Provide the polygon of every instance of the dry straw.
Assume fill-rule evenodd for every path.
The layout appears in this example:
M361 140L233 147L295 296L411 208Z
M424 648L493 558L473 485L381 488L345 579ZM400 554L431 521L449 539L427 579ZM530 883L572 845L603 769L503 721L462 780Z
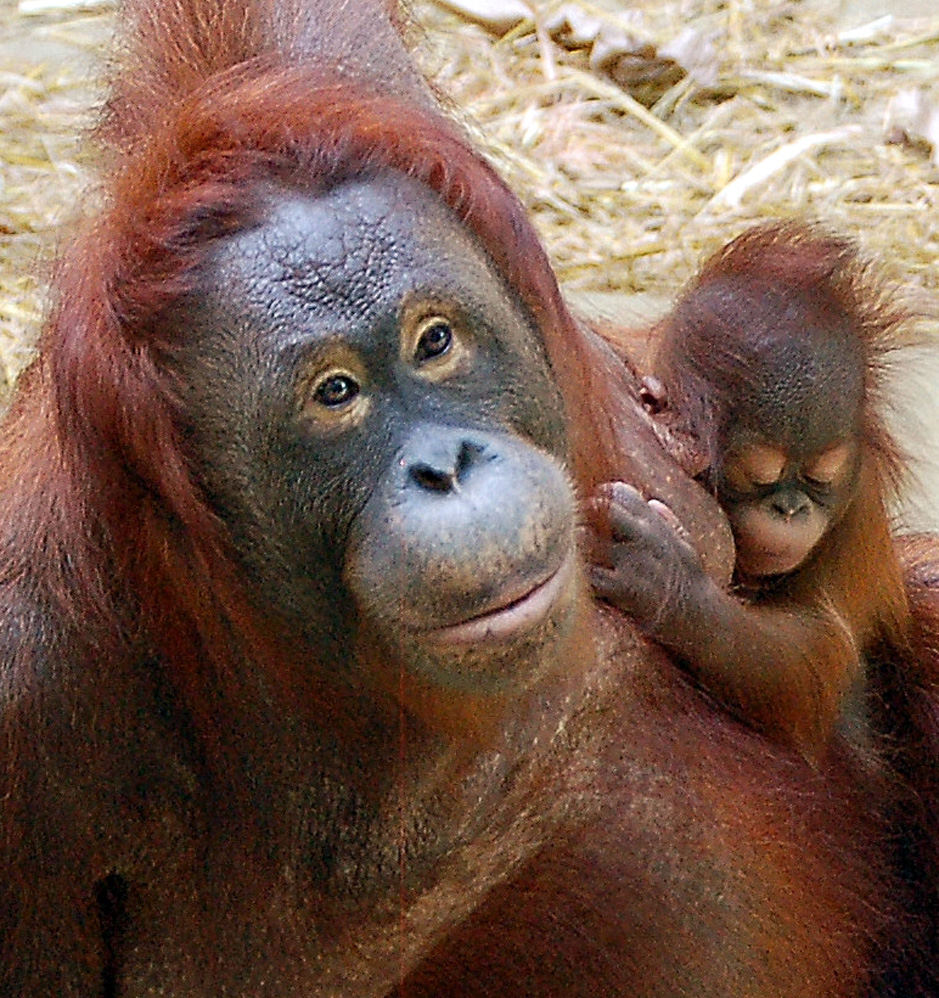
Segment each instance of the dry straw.
M844 31L828 13L836 2L749 0L634 0L601 6L567 1L532 4L531 15L499 36L431 3L416 9L421 57L527 204L566 285L576 291L645 291L667 298L686 279L702 255L755 219L811 215L854 237L906 284L930 290L939 284L939 158L928 142L939 129L939 13L918 19L885 18ZM94 198L85 193L91 171L79 143L96 96L94 75L110 26L110 5L99 0L0 0L0 372L9 380L24 363L44 305L44 279L64 221ZM593 47L556 26L587 16L602 25L605 35L630 38L618 68L602 63ZM663 59L679 44L678 61Z

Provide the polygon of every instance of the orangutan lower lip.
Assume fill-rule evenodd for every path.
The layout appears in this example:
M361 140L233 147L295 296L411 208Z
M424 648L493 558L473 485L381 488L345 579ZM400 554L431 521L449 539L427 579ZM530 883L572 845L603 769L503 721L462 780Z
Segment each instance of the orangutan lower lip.
M573 549L553 574L535 586L520 598L515 599L503 606L457 624L433 630L426 635L436 644L467 645L509 639L532 628L543 620L567 586L573 572L574 554Z

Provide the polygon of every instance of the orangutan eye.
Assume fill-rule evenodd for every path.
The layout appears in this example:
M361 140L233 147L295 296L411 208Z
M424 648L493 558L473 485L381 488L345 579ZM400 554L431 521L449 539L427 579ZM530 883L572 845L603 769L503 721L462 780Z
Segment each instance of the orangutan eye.
M783 475L787 459L785 452L760 444L753 444L737 452L727 462L724 469L724 476L732 488L742 492L769 487L779 482Z
M354 400L360 394L360 387L357 381L350 375L336 372L328 375L318 382L313 392L313 397L315 401L324 406L333 409L341 407Z
M446 354L450 349L453 342L453 332L451 324L445 318L435 317L426 322L419 335L415 350L415 359L420 363Z
M848 442L835 445L817 457L803 468L803 476L806 481L814 485L823 487L833 485L836 480L845 477L850 469L853 453L852 445Z

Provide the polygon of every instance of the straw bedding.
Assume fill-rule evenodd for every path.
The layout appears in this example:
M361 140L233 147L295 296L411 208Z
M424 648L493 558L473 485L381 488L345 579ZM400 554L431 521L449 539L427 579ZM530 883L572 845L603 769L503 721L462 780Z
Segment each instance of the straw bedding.
M419 57L529 207L565 285L573 292L642 292L667 300L707 252L757 218L813 216L854 237L897 278L928 296L939 282L939 150L939 36L939 13L917 19L896 17L845 27L830 14L833 3L784 0L637 0L600 6L576 0L536 2L516 24L521 0L497 0L502 24L482 26L478 10L467 15L426 2L415 9ZM93 210L92 163L80 140L90 125L112 16L111 4L97 0L0 0L0 378L9 383L28 358L45 303L49 262L77 210ZM480 0L454 0L477 8Z

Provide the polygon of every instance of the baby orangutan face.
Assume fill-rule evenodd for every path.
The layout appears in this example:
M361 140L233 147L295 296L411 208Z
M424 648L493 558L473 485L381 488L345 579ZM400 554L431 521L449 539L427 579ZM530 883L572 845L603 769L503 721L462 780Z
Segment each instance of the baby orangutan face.
M853 438L839 441L811 454L800 454L797 449L786 449L775 443L754 440L747 442L732 442L718 471L717 487L719 500L729 516L737 547L737 571L744 578L761 578L790 574L805 562L829 529L841 516L855 494L859 461L859 445Z

